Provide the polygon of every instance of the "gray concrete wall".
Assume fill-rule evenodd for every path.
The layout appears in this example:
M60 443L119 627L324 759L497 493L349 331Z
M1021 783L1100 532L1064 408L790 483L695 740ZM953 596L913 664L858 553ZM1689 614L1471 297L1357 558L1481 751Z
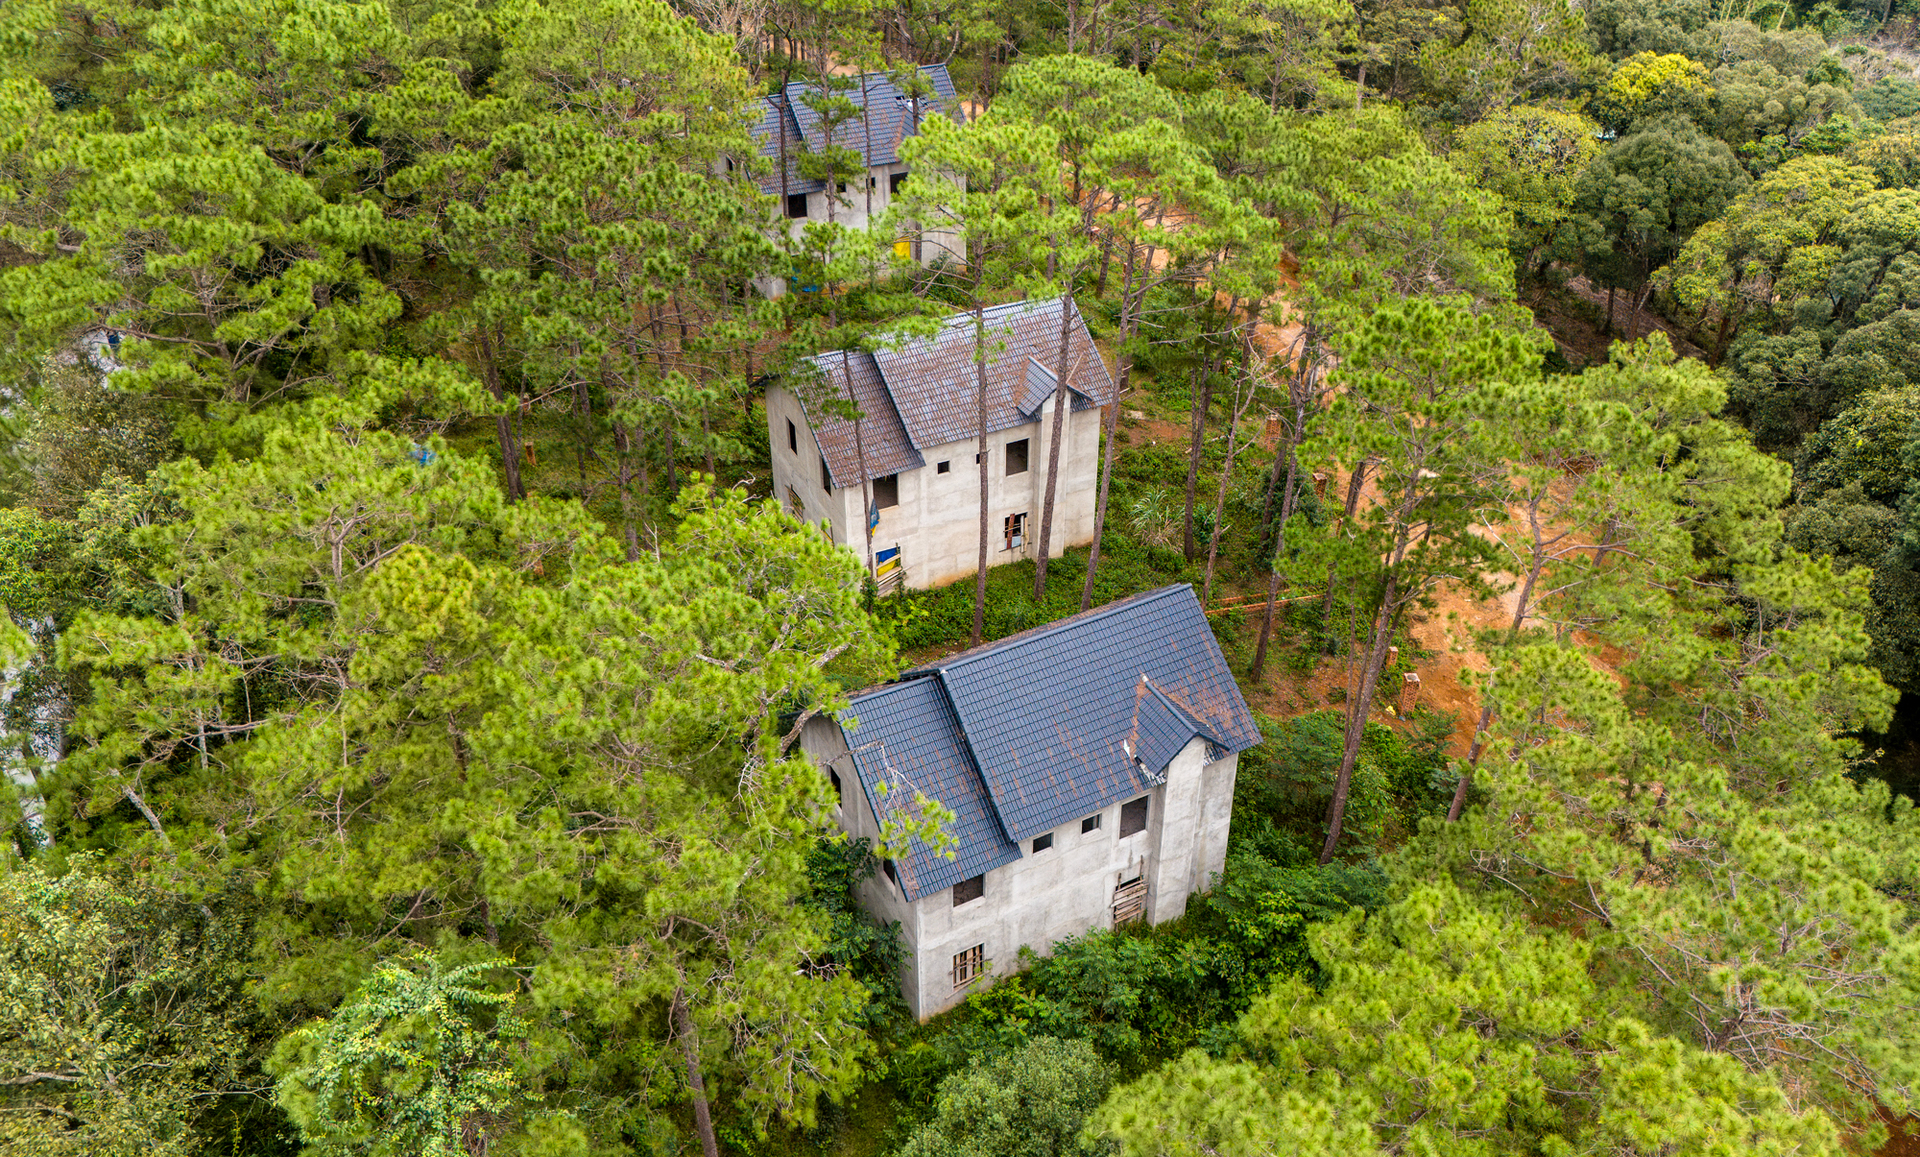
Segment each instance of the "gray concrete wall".
M789 513L807 523L824 524L831 541L846 546L852 521L847 489L829 490L823 487L820 468L821 452L796 396L782 387L770 385L766 390L765 405L768 422L773 495ZM789 449L787 424L793 422L799 451ZM858 505L858 488L854 488L854 505Z
M974 438L923 451L926 466L899 474L899 505L881 510L872 545L876 552L900 546L907 585L924 589L974 575L978 558L979 479ZM1053 402L1048 399L1039 421L989 435L989 566L1035 556L1043 504ZM850 547L865 560L866 542L859 486L826 492L820 487L819 450L796 398L781 386L769 386L766 399L775 496L806 522L828 522L835 542ZM1068 548L1093 541L1101 411L1069 412L1064 425L1050 557L1058 557ZM1027 513L1025 546L1015 551L1005 550L1004 519L1015 513ZM1006 445L1028 439L1028 468L1023 474L1006 474ZM800 448L797 454L788 448L786 422L794 421ZM941 461L950 464L947 474L938 472Z
M834 721L816 716L803 730L799 747L818 766L834 771L840 778L841 805L835 819L850 837L867 839L878 846L879 826L849 757L845 735ZM920 987L918 945L920 941L919 911L883 872L879 872L856 887L856 898L863 908L881 920L899 922L907 956L899 979L903 993L913 993Z
M883 872L862 884L857 895L861 905L880 919L899 922L909 958L901 979L903 994L915 1016L923 1020L963 1001L969 992L990 982L984 979L956 990L950 977L954 955L981 944L995 977L1017 972L1023 945L1044 956L1059 939L1110 926L1114 890L1124 882L1143 876L1149 883L1147 919L1155 923L1181 916L1191 893L1205 890L1224 865L1237 755L1208 763L1206 742L1195 739L1170 764L1166 785L1150 791L1147 829L1129 836L1119 836L1121 800L1101 810L1097 829L1082 833L1083 817L1073 817L1051 831L1052 847L1036 852L1031 837L1021 845L1022 858L985 874L983 897L955 907L948 888L909 903ZM839 771L842 789L841 826L852 836L878 840L879 825L846 757L846 737L833 722L817 718L804 730L800 746L817 764Z
M1123 800L1100 811L1101 827L1083 835L1080 816L1054 829L1052 848L1034 853L1031 838L1021 846L1022 858L986 874L984 896L955 908L949 889L920 898L915 945L917 989L906 994L916 1016L923 1019L957 1005L985 980L956 991L950 979L953 956L975 945L983 945L995 977L1019 971L1019 949L1027 946L1043 957L1063 937L1112 926L1111 905L1117 886L1143 876L1149 883L1147 919L1156 924L1183 914L1190 894L1209 888L1212 873L1223 870L1237 754L1209 764L1205 741L1193 740L1170 765L1167 785L1150 792L1147 830L1123 838L1118 833Z
M872 194L857 181L849 182L846 192L833 195L832 221L861 231L880 222L892 204L891 179L894 175L909 172L909 167L901 161L890 165L869 167L866 178ZM800 241L808 224L828 222L829 194L824 190L806 194L808 217L788 219L785 215L785 197L776 190L772 195L775 229L783 226L794 241ZM929 229L922 231L920 264L931 264L943 258L953 259L960 251L959 235L951 230ZM787 291L785 273L775 273L755 280L756 289L764 296L777 297Z

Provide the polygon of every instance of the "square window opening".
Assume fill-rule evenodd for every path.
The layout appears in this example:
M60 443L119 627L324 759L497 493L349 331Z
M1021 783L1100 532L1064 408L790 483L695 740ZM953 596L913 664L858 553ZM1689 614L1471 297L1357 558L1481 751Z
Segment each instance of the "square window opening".
M898 474L876 478L873 481L873 493L875 508L884 509L899 506Z
M889 179L888 188L890 195L898 195L907 181L909 174L904 172L890 175Z
M1025 545L1027 513L1017 513L1006 517L1004 524L1005 549L1010 551L1020 549Z
M1053 833L1048 833L1035 838L1032 842L1032 852L1036 853L1050 849L1053 845Z
M953 957L952 977L955 989L964 988L985 973L984 943L962 951Z
M1149 800L1146 796L1122 805L1119 834L1122 838L1144 831L1147 825L1148 807Z
M786 216L790 219L806 219L809 215L806 193L792 193L786 197Z
M1084 819L1081 825L1081 833L1086 834L1099 830L1102 825L1102 814L1097 813Z
M952 889L952 903L955 908L984 896L984 874L957 883Z
M793 421L789 419L786 424L787 428L789 448L791 452L797 453L797 427Z
M1024 473L1028 470L1028 454L1029 442L1026 438L1007 443L1005 450L1005 471L1008 476Z
M951 461L939 461L936 465L936 473L944 475L950 473L951 465Z

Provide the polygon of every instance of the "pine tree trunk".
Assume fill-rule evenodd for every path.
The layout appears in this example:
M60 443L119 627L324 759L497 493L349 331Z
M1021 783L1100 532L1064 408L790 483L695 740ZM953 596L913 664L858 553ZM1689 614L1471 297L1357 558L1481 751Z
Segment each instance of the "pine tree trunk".
M863 501L861 514L864 530L866 550L865 559L869 577L875 577L875 568L873 542L874 503L864 451L861 414L853 390L848 352L842 349L843 379L848 402L854 413L853 426L856 445L856 455ZM835 311L834 325L838 326L838 315Z
M1210 363L1203 363L1195 368L1196 379L1190 392L1191 400L1189 461L1185 480L1183 526L1183 553L1187 562L1193 562L1198 552L1194 536L1194 511L1196 500L1197 477L1203 452L1206 423L1209 416L1213 391L1213 376Z
M1539 515L1540 498L1536 496L1529 504L1529 519L1533 539L1532 558L1528 572L1516 601L1515 611L1509 627L1508 642L1515 641L1528 613L1532 594L1543 569L1546 555ZM1461 814L1471 784L1473 772L1483 749L1485 734L1493 715L1491 703L1484 705L1476 724L1465 767L1456 784L1456 790L1450 804L1446 819L1448 823L1456 822Z
M616 454L617 485L622 511L623 532L627 562L636 562L639 558L639 551L632 490L632 441L625 422L616 419L612 422Z
M1396 575L1389 570L1382 599L1374 619L1372 638L1357 694L1349 701L1344 745L1328 817L1328 835L1318 860L1323 865L1330 862L1338 848L1353 773L1395 623Z
M495 416L496 434L503 467L508 502L515 502L525 498L525 490L520 468L520 450L514 433L510 414L503 411ZM498 367L497 350L487 326L483 324L475 332L483 380L491 396L501 405L505 405L506 397Z
M1364 457L1351 473L1345 501L1343 521L1350 521L1356 511L1369 463ZM1322 621L1328 653L1331 653L1333 638L1329 625L1333 611L1334 587L1336 564L1330 563L1322 610Z
M1107 511L1120 408L1130 382L1132 355L1126 351L1131 345L1131 321L1129 321L1121 356L1117 387L1111 405L1107 408L1100 480L1097 493L1094 530L1080 607L1081 611L1089 610L1096 577ZM1131 315L1131 305L1124 305L1124 311Z
M989 545L989 456L987 450L987 397L985 335L983 305L976 290L973 309L976 346L975 352L978 432L977 447L979 486L979 541L971 645L978 646L983 640Z
M1236 446L1238 419L1237 414L1230 427L1226 455L1213 512L1213 523L1209 546L1202 596L1203 606L1210 600L1211 587L1217 562L1217 550L1221 535L1221 521L1224 515L1224 503L1230 481Z
M1250 675L1255 684L1263 683L1269 645L1275 623L1280 582L1280 565L1286 549L1286 532L1295 501L1298 468L1297 455L1293 450L1295 435L1291 431L1282 441L1282 451L1288 459L1285 481L1281 496L1281 508L1267 591L1267 602ZM1301 425L1300 408L1296 407L1295 432Z
M1056 388L1048 454L1047 475L1044 488L1035 572L1034 598L1037 603L1044 598L1051 545L1052 526L1055 507L1062 438L1065 430L1065 416L1070 407L1069 393L1067 385L1071 326L1075 308L1074 300L1070 292L1062 297L1062 316L1055 368Z
M704 1157L719 1157L719 1149L713 1128L700 1059L697 1033L688 1012L682 991L676 991L672 1004L675 1034L679 1039L685 1064L688 1087L694 1115L696 1131L700 1139Z

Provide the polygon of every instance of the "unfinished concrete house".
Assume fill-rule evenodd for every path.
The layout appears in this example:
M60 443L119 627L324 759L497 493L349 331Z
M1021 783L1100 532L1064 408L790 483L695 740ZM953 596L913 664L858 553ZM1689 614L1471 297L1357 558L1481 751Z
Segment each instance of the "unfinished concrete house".
M775 198L775 211L797 239L808 223L832 220L862 230L882 215L913 174L898 153L902 141L917 134L927 117L944 116L963 121L964 113L945 64L915 69L915 81L904 86L882 72L846 77L832 95L852 103L852 115L844 119L823 117L819 86L792 82L780 92L755 101L749 110L752 135L772 168L756 178L760 191ZM895 253L925 264L958 249L953 234L933 229L895 238ZM826 156L829 149L850 149L861 158L865 175L836 183L832 190L807 158ZM790 288L806 290L814 287L790 284L786 275L770 275L755 284L762 293L772 297Z
M925 1019L962 1001L989 973L1012 971L1023 944L1043 953L1064 936L1139 919L1156 923L1181 916L1190 896L1224 868L1238 754L1258 743L1260 735L1190 586L1177 585L1146 593L908 671L893 683L859 693L839 719L814 718L801 733L804 751L829 773L840 796L840 824L854 837L876 838L893 809L908 807L917 790L953 810L954 857L939 857L919 843L861 887L861 903L878 917L899 922L909 951L902 991L916 1016Z
M766 396L774 493L796 518L822 525L835 543L854 549L885 591L899 585L931 588L975 573L978 560L980 495L977 441L979 422L973 317L965 313L949 319L933 338L874 353L841 350L812 357L793 378L768 385ZM986 310L989 566L1033 556L1045 492L1063 315L1067 333L1067 413L1062 429L1050 557L1093 539L1101 407L1113 399L1114 382L1070 297L1019 302Z

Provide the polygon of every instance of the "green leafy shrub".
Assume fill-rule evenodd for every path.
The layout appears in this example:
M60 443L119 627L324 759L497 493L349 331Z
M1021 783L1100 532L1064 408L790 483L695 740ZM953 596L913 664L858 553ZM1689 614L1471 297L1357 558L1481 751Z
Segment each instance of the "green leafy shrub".
M888 1027L904 1021L909 1013L899 989L899 975L906 956L897 921L882 922L861 908L854 896L857 885L875 874L878 864L869 840L834 837L818 840L808 854L809 903L822 910L829 922L827 950L812 963L822 969L845 970L869 991L864 1017L870 1030Z
M1080 1140L1084 1123L1105 1098L1113 1082L1113 1073L1086 1042L1041 1036L1011 1051L987 1057L946 1078L940 1085L933 1118L918 1129L898 1152L898 1157L1056 1157L1112 1151L1108 1145Z

